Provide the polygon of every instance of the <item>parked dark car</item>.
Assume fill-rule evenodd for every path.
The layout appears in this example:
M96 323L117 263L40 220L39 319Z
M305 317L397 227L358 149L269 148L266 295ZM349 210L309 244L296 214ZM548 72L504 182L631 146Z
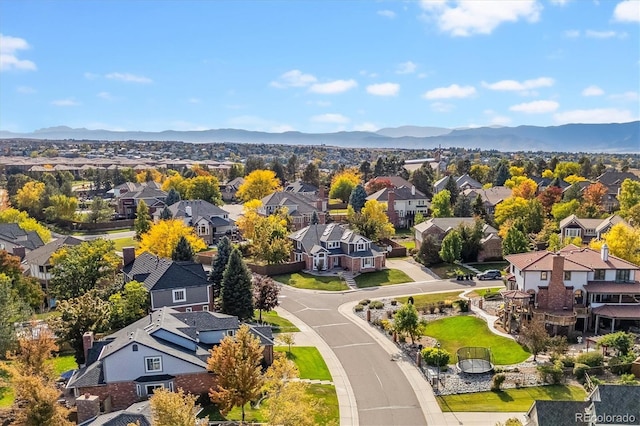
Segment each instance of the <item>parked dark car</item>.
M502 276L500 271L498 270L490 269L492 270L487 270L481 273L477 274L477 278L480 280L486 280L501 279Z

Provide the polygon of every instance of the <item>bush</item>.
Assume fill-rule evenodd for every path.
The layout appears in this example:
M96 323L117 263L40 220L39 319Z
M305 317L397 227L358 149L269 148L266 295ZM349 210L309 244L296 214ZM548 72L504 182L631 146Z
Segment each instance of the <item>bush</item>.
M631 356L627 355L628 356L623 356L613 357L609 360L608 365L612 373L619 375L627 374L631 372L631 365L635 359L635 357L632 353Z
M635 385L638 383L634 374L630 373L631 374L623 374L620 378L620 384L631 385Z
M421 352L421 356L427 365L444 367L448 365L450 358L449 352L445 350L432 347L427 347L429 348L424 348Z
M369 304L369 309L383 309L384 305L385 304L381 301L371 301Z
M381 324L382 328L386 331L390 331L393 330L393 324L391 321L384 319L382 321L381 319Z
M595 351L591 352L582 353L576 357L575 363L585 364L591 367L595 367L602 366L604 361L604 356L600 353Z
M585 373L587 373L590 369L589 365L584 364L576 363L573 369L573 373L577 380L581 381L582 382L583 381L585 377Z
M565 368L573 368L576 362L574 357L569 356L565 356L561 358L562 363Z
M362 312L364 310L364 306L361 304L359 304L355 306L354 311L357 312Z
M434 314L436 309L436 305L432 303L428 305L427 304L427 308L430 314Z
M370 302L370 300L368 299L364 299L359 302L360 305L367 306Z
M493 376L493 378L491 387L491 391L495 392L500 391L503 383L506 379L506 375L502 374L497 374Z
M386 311L386 315L388 319L392 319L394 314L394 312L390 309Z
M563 367L562 362L558 360L551 365L542 365L538 366L538 372L541 379L546 383L554 384L558 384L562 382L563 378Z
M394 300L390 300L392 301L390 302L392 306L396 306L397 304L397 300L393 299Z
M459 299L454 302L458 308L461 312L469 312L469 300L465 299Z

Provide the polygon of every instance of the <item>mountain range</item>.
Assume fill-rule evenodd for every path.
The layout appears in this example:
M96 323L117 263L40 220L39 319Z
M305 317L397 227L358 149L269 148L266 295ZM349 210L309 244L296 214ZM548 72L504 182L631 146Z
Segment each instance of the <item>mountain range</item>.
M436 127L405 126L381 129L376 132L350 131L317 134L296 132L273 133L235 129L216 129L197 131L182 131L168 130L159 132L95 130L62 126L46 128L29 133L16 133L0 130L0 139L13 139L17 138L49 140L146 141L178 141L192 143L215 143L219 142L303 145L323 145L358 148L404 148L427 149L457 147L461 148L506 151L587 152L640 153L640 121L625 123L597 124L572 124L544 127L526 125L515 127L487 127L452 129Z

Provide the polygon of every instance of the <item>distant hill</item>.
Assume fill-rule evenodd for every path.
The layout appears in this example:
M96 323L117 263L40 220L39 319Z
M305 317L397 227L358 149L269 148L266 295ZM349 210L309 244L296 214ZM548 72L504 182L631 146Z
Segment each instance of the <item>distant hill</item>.
M121 131L78 129L61 126L41 129L31 133L14 133L0 130L0 139L23 138L56 140L147 141L179 141L193 143L212 143L219 142L309 145L327 145L345 147L356 147L433 149L439 146L506 151L541 151L635 153L640 152L640 121L625 123L599 124L573 124L545 127L531 126L454 129L431 127L406 126L382 129L377 132L344 132L317 134L294 132L272 133L232 129L217 129L198 131L178 131L170 130L159 132Z

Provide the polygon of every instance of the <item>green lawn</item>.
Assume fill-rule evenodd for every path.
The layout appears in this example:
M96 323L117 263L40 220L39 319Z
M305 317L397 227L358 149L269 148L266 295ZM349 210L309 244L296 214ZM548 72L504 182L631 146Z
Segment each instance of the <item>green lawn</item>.
M288 352L288 346L275 347L275 351L286 353L288 359L292 360L295 363L299 370L301 379L324 380L332 380L332 377L324 360L316 347L292 346L291 349L291 353Z
M117 251L121 251L125 247L132 247L137 248L139 244L139 242L132 237L129 237L125 238L121 238L112 240L115 244L115 250Z
M411 241L400 241L399 243L405 247L408 249L406 250L410 250L415 248L415 241L413 240L409 240Z
M461 270L465 274L470 274L474 276L476 275L476 273L460 265L443 263L441 264L429 266L430 270L437 275L442 279L456 278L456 271Z
M383 270L365 273L359 275L354 279L359 288L364 288L397 284L411 282L415 281L402 271L395 269L386 269Z
M348 286L338 276L317 276L301 272L299 273L285 274L273 276L274 280L293 287L304 289L308 289L334 291L347 290Z
M15 396L14 391L12 387L0 387L0 409L9 407L13 404Z
M54 366L54 371L57 376L64 372L78 368L75 358L73 354L69 355L61 355L53 358L52 362Z
M273 333L286 333L299 332L300 330L288 320L284 318L279 316L277 312L272 310L268 312L262 311L262 322L271 325ZM254 317L257 321L259 317L259 311L255 310Z
M469 265L481 271L485 271L491 269L496 269L502 271L509 265L509 263L505 261L503 262L484 262L470 263Z
M439 405L444 412L523 412L528 410L531 406L534 400L567 400L582 401L586 397L586 393L582 387L578 386L548 385L548 386L529 387L516 389L509 389L498 392L488 391L484 392L439 396L437 398Z
M478 289L471 292L466 295L469 297L483 297L486 295L492 295L497 294L502 290L506 290L505 286L502 286L498 287L493 287L485 289Z
M459 348L467 346L490 347L496 365L506 365L519 363L527 359L530 354L515 341L492 333L484 320L471 316L455 316L433 321L426 325L425 335L438 339L444 349L448 351L452 357L450 363L456 362L456 352Z
M460 299L459 295L463 292L461 291L452 291L454 292L437 293L423 294L417 295L413 295L414 301L414 306L419 310L425 307L430 304L436 304L441 301L443 302L448 300L453 301ZM395 299L404 304L408 302L408 296L404 297L399 297Z

